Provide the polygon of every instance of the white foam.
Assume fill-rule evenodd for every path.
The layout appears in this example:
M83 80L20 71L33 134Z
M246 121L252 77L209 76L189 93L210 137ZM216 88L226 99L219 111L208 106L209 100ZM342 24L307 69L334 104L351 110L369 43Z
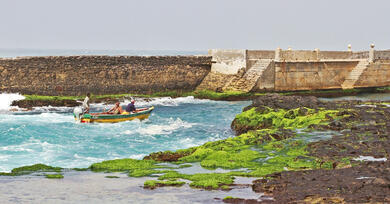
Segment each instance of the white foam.
M371 156L359 156L359 158L355 158L352 160L359 161L387 161L387 158L375 158Z
M196 123L190 123L183 121L179 118L178 118L175 120L171 118L170 117L168 124L160 125L149 125L146 127L139 127L136 131L141 134L144 135L165 135L170 134L176 130L178 129L185 128L190 128ZM128 130L125 132L129 133L131 132L127 132Z
M1 93L0 96L0 110L4 111L8 111L12 108L14 108L11 105L13 101L20 100L24 99L25 97L17 93Z
M75 107L56 107L48 106L34 107L32 111L27 111L23 109L16 106L11 106L12 101L25 99L23 95L17 94L12 94L2 93L0 96L0 112L7 112L11 109L15 109L17 111L22 111L27 113L31 112L32 113L46 113L60 112L62 113L67 112L71 112ZM185 104L189 103L194 104L199 104L203 103L216 102L211 100L205 99L196 99L192 96L188 96L184 97L173 98L169 97L151 98L136 98L136 107L142 108L140 107L161 106L178 106L181 104ZM99 109L99 111L111 109L112 105L110 104L108 105L104 103L95 103L91 104L91 109ZM124 106L131 102L129 100L125 100L121 105Z
M133 155L129 156L129 158L134 159L142 159L146 156L148 155L146 154L135 154L137 155Z
M26 123L26 122L30 124L32 123L37 124L44 124L51 123L51 124L55 123L74 122L74 120L73 116L69 115L62 114L56 113L45 113L47 112L40 114L32 114L14 115L10 115L3 119L2 122L6 122L7 121L9 122L14 121L20 123Z
M183 97L173 98L169 97L153 98L136 98L136 104L134 104L138 107L149 106L159 106L157 105L164 106L177 106L181 104L191 103L194 104L206 103L211 102L211 100L205 99L196 99L192 96L186 96L188 97ZM130 103L130 101L125 99L124 104L126 104Z
M0 155L0 161L4 161L2 162L7 161L8 161L8 158L12 157L9 155Z
M355 178L359 180L364 179L374 179L376 177L368 177L362 176L357 178Z
M83 162L84 164L85 162L86 161L87 161L91 163L94 163L103 161L105 159L93 157L83 156L81 156L76 153L76 154L73 155L77 162L77 160L79 160Z
M155 106L178 106L181 104L185 104L189 103L194 104L199 104L213 102L217 102L212 100L204 99L196 99L192 96L186 96L188 97L183 97L173 98L169 97L149 98L135 98L136 103L135 104L136 108ZM102 110L106 110L110 109L113 105L112 104L98 103L94 103L90 105L93 108L97 108ZM123 108L128 104L129 104L131 100L125 99L121 104Z

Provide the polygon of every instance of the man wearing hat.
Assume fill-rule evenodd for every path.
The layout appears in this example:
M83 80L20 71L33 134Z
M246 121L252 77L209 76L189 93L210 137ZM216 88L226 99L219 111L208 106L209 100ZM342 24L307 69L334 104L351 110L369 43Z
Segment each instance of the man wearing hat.
M133 98L131 101L132 102L128 104L126 108L126 112L130 113L136 111L136 109L134 105L135 101Z

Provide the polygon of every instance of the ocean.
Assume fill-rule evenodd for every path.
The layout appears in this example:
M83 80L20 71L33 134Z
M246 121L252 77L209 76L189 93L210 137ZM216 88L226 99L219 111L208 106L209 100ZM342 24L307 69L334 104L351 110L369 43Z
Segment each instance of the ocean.
M75 121L72 114L73 108L62 107L58 108L48 107L42 107L35 110L26 112L22 111L10 112L10 108L18 108L10 106L12 100L23 99L22 95L1 93L0 98L0 172L8 172L16 167L40 163L67 168L81 167L87 167L93 163L111 159L126 158L142 159L151 152L182 149L200 145L206 142L218 140L234 136L230 125L236 114L240 113L243 107L250 105L249 101L234 102L202 100L191 97L172 98L168 97L158 98L148 101L140 99L136 102L136 107L145 107L154 106L155 108L148 120L141 121L137 120L111 124L82 124ZM91 104L92 111L101 111L110 107L102 104ZM128 101L121 105L126 105Z

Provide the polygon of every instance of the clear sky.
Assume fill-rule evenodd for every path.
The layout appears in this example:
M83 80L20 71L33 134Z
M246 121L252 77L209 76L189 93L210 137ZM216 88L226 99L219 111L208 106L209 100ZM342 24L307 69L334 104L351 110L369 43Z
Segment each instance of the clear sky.
M274 49L278 47L286 50L289 45L294 49L346 50L348 44L352 44L353 50L367 50L370 43L375 43L377 49L390 49L390 0L267 0L145 0L0 0L0 48L69 49L104 49L155 50L205 50L212 48Z

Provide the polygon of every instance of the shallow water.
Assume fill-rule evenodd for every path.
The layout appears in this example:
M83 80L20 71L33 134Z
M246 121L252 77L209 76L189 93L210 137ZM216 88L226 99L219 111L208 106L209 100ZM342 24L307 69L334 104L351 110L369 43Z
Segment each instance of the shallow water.
M74 121L70 108L40 108L31 112L22 112L14 113L8 112L10 102L2 101L0 120L0 171L10 171L12 168L39 163L67 168L80 167L87 167L92 163L110 159L123 158L131 158L140 159L151 152L182 149L203 144L208 141L213 141L233 136L230 126L231 122L235 115L241 112L243 107L249 105L250 101L232 102L226 102L194 99L193 97L175 98L165 98L156 99L148 102L141 101L135 105L142 106L155 106L155 109L148 120L140 121L136 120L112 124L81 124ZM13 94L1 94L3 99L12 98L19 98ZM93 104L95 111L101 110L106 106L99 104Z
M190 203L221 203L221 200L227 196L240 197L244 197L250 199L270 199L261 194L253 192L251 186L245 185L233 187L231 191L209 190L205 190L190 188L188 184L181 187L168 187L158 188L153 190L143 189L143 183L148 180L156 178L129 178L126 174L114 173L107 174L86 172L66 172L63 179L58 180L41 178L36 176L4 177L0 177L0 192L7 192L0 195L0 199L1 203L94 203ZM238 177L234 180L236 184L247 184L252 182L255 178L248 178ZM109 175L119 176L119 178L105 178Z

